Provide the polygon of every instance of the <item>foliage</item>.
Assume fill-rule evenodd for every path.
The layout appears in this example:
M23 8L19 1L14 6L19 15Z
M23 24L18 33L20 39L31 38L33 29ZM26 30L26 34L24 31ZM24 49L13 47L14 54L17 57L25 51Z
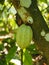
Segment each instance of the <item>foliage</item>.
M39 0L38 2L39 4L39 8L41 11L44 18L45 19L48 26L49 28L49 1L47 0Z
M12 59L16 60L15 59L19 61L21 61L22 58L21 58L21 48L19 48L19 46L17 45L17 42L16 39L17 37L16 37L17 36L17 29L19 29L19 27L17 23L17 12L18 10L16 11L12 3L12 1L10 0L7 1L6 0L0 0L0 65L15 65L15 63L11 62ZM24 46L29 43L30 45L24 49L23 49L23 63L24 65L34 65L34 60L35 60L34 57L32 57L33 55L35 56L40 54L41 52L37 50L37 48L36 48L36 43L34 43L34 40L31 41L31 43L29 43L30 41L28 39L25 38L24 40L23 39L20 39L20 41L18 40L20 42L22 41L22 42L29 41L28 43L26 43L23 46ZM49 28L49 1L48 0L38 0L38 6ZM26 11L25 8L27 8L31 6L31 0L27 0L26 1L24 0L24 1L20 0L20 4L22 7L24 7L24 9L26 13L25 13L25 16L23 16L25 18L26 14L27 16L30 16L30 14L27 12ZM19 15L18 18L19 20L18 21L19 24L21 25L22 23L21 21L23 21L23 19L21 20L21 16L20 19L19 19ZM28 38L28 35L30 35L29 37L32 36L32 33L29 31L29 34L26 34L24 37L26 36ZM19 34L21 33L21 36L26 33L28 33L28 31L26 31L24 33L22 33L23 32L23 30L21 32L19 32ZM32 18L30 17L29 19L29 22L30 22L30 18L31 18L31 21L32 21ZM26 26L30 25L30 24L27 24L25 23ZM24 13L21 12L21 13L23 15ZM26 19L25 19L25 22L26 22ZM20 37L20 38L23 38L23 37ZM28 3L26 4L26 2ZM25 29L24 27L23 29ZM31 33L31 36L30 33ZM31 59L34 59L34 60ZM49 39L48 40L49 41ZM21 45L21 44L19 43ZM25 3L24 3L25 2ZM8 6L7 6L8 5ZM27 20L28 20L28 19ZM21 27L21 26L20 27ZM28 30L28 29L27 29ZM38 32L38 31L37 31ZM33 32L34 33L34 32ZM36 33L36 32L35 32ZM19 35L18 35L19 36ZM33 35L34 36L34 35ZM37 35L38 36L38 35ZM48 38L49 38L49 37Z

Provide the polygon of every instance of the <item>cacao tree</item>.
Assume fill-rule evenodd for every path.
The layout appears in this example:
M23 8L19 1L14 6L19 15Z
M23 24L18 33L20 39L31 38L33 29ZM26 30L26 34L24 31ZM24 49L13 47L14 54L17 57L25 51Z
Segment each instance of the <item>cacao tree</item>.
M3 64L6 65L14 65L18 64L19 65L19 64L24 65L49 65L49 25L48 23L49 19L49 15L47 18L46 14L49 14L49 10L48 7L49 9L49 4L48 4L49 2L48 0L38 0L40 1L36 0L25 0L27 1L23 0L6 0L8 1L4 0L6 1L0 1L0 7L1 5L0 10L0 64L3 65ZM42 1L43 2L48 5L45 6L46 5L41 6L42 3L43 5ZM18 60L18 63L14 63L15 61L17 62Z

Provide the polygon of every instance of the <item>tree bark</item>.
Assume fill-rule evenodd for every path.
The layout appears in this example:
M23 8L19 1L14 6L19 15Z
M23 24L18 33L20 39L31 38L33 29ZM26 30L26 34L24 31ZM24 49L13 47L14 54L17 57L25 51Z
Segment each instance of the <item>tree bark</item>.
M35 44L36 44L38 49L42 51L47 60L47 65L49 65L49 41L48 43L42 35L41 37L41 31L43 30L47 33L49 33L49 29L40 11L37 4L37 0L32 0L32 3L30 7L25 9L30 13L30 14L33 19L33 25L32 23L31 27L33 31L33 33ZM16 10L17 10L18 6L16 5L19 4L15 2L18 0L12 0L12 2Z

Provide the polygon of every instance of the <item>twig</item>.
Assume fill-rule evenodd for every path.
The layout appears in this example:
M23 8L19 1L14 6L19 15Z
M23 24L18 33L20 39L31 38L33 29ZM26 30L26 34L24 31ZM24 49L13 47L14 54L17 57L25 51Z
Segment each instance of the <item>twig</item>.
M21 65L23 65L23 50L21 48Z

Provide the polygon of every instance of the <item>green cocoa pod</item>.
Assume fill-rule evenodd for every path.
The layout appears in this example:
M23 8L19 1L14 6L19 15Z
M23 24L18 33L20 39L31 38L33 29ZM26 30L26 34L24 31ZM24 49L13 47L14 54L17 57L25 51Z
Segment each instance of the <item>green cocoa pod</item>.
M29 46L31 42L32 38L33 35L31 34L33 34L32 31L31 27L24 24L23 24L18 28L16 36L16 41L18 45L21 49L23 49Z

